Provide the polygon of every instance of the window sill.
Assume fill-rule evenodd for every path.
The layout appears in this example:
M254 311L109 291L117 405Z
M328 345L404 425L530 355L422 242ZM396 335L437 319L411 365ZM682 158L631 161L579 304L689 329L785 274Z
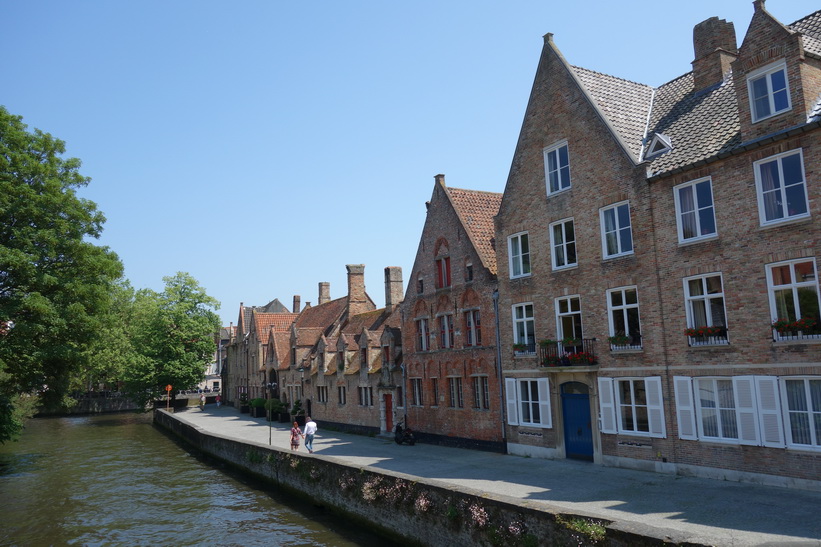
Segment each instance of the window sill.
M552 268L551 272L557 273L574 270L578 268L578 262L573 264L556 268Z
M717 241L719 238L718 234L714 234L707 236L690 238L685 240L679 240L679 247L687 247L698 244L702 243L711 242Z
M813 220L811 214L806 214L799 217L792 217L761 223L759 227L760 230L764 230L773 228L809 223Z

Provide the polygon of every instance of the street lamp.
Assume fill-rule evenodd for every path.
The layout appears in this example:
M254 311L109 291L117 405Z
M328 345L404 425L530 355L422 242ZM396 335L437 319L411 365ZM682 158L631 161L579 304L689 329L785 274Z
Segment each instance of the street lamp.
M269 402L271 401L270 395L273 390L277 387L277 382L262 382L261 386L264 388L267 388L266 395L266 416L268 421L269 427L269 447L272 443L272 431L271 410Z

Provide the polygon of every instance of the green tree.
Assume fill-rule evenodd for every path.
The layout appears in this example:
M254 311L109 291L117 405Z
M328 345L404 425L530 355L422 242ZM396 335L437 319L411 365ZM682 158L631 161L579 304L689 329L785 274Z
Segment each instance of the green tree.
M147 289L138 291L135 295L132 332L132 342L142 356L141 362L128 368L125 373L127 394L141 406L164 394L166 385L172 385L175 389L186 389L194 386L203 380L207 365L211 362L215 349L214 335L219 329L219 318L214 310L219 309L219 303L207 294L194 278L187 273L179 272L174 276L164 277L165 289L161 294Z
M20 429L20 397L41 394L43 404L54 407L61 405L72 380L86 364L86 349L100 326L100 313L108 308L111 284L122 275L122 266L117 256L106 247L95 245L92 241L100 236L105 219L94 203L78 196L76 191L91 181L79 173L81 162L75 158L64 159L65 146L63 142L37 129L30 133L20 117L13 115L0 105L0 323L3 327L0 331L0 443L13 438Z

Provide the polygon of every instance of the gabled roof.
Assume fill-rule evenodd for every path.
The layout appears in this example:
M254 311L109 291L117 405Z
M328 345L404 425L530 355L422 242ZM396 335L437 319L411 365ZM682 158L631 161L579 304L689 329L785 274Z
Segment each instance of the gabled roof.
M254 328L261 343L267 344L269 335L272 330L278 332L288 332L290 326L299 314L285 312L287 313L264 313L258 312L255 308L252 312L251 319Z
M298 329L315 328L320 328L320 332L332 324L340 318L346 307L347 299L343 297L312 307L306 307L299 315L293 325Z
M815 56L821 59L821 9L787 26L792 31L803 34L802 40L805 52Z
M278 369L288 369L290 364L290 333L286 332L272 332L269 339L270 342L273 346L274 355L278 364Z
M447 187L443 184L447 194L465 230L483 265L493 274L497 274L496 255L493 243L494 233L494 217L499 211L502 199L502 193L460 189Z

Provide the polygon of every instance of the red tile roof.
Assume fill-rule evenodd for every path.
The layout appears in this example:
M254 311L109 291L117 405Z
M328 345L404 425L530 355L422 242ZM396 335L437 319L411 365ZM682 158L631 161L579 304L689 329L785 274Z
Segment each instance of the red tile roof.
M493 274L497 273L496 258L494 244L494 216L498 214L502 198L502 193L469 190L446 187L450 200L483 264Z

